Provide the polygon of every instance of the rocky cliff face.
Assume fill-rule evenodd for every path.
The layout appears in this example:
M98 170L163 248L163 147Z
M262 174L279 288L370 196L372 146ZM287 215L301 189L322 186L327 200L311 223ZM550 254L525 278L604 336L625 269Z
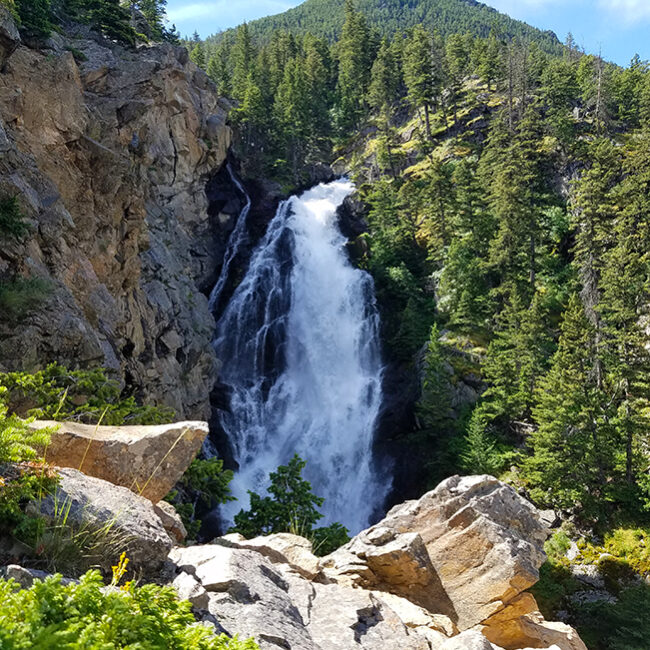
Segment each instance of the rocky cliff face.
M146 400L173 406L180 417L208 417L209 394L217 373L217 362L210 345L214 324L205 295L214 279L223 251L223 232L232 227L229 215L210 219L205 188L209 179L223 166L231 140L226 111L207 76L188 60L187 51L167 44L127 51L80 27L64 38L55 34L40 50L23 45L9 16L0 12L0 198L15 196L32 227L28 237L4 241L0 251L0 282L29 277L44 279L47 289L41 303L18 321L0 314L0 369L34 369L53 359L71 366L102 365L113 369L125 384L139 391L146 385Z

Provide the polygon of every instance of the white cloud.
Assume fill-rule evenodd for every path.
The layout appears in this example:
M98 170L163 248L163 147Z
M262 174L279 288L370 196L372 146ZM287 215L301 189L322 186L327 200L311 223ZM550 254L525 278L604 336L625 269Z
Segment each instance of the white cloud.
M646 0L599 0L599 6L615 16L619 19L627 23L634 23L643 20L650 19L650 1Z

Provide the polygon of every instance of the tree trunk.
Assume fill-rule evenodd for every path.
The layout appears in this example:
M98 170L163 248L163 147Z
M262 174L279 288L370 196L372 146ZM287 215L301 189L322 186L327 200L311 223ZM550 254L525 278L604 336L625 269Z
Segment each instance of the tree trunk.
M428 102L424 104L425 116L425 124L427 139L431 140L432 135L431 137L430 115L430 111Z

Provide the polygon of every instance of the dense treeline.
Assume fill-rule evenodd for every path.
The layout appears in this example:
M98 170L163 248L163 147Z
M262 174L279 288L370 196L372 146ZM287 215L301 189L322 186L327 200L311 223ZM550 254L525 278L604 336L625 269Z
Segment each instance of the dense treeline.
M178 41L178 36L175 32L175 28L168 29L166 22L166 0L0 0L0 4L8 8L18 19L21 29L31 36L43 38L48 36L54 28L66 21L71 20L89 24L112 40L133 46L137 41L160 40ZM140 33L143 27L147 34Z
M279 31L259 46L246 25L215 43L192 43L192 58L205 67L222 92L238 100L232 117L241 130L242 159L248 174L271 174L298 183L308 164L326 158L332 146L357 157L361 194L370 211L365 263L376 279L389 355L408 364L425 348L425 387L418 415L423 428L414 438L430 461L432 483L452 471L511 473L540 504L575 513L585 522L604 522L619 516L643 517L650 493L647 446L650 388L645 379L648 360L645 313L648 300L650 200L650 72L638 56L624 69L579 51L570 36L560 55L548 54L538 42L503 38L496 29L485 37L469 33L444 36L419 25L390 39L380 37L349 0L339 41L330 46L322 38ZM488 386L476 405L452 409L453 385L470 371Z
M326 40L309 34L299 36L283 31L274 32L267 43L260 45L246 23L218 40L201 42L197 35L187 43L193 60L216 82L220 93L233 98L239 102L232 119L242 128L244 148L241 153L248 173L287 174L295 183L306 168L305 163L321 160L329 154L333 140L340 142L354 135L373 113L386 114L408 104L424 109L427 122L431 111L456 109L456 94L464 75L475 69L490 87L502 71L503 51L509 41L494 31L486 38L467 34L451 36L446 40L418 25L407 33L398 32L391 40L381 37L349 0L342 11L345 18L340 39L330 47ZM538 43L529 46L532 58L539 62L547 57Z
M430 30L436 30L443 37L458 33L469 33L486 38L492 33L497 33L506 39L519 38L537 42L546 52L561 53L561 47L556 35L551 32L538 30L524 23L511 18L482 3L471 0L385 0L380 3L375 0L357 0L357 7L367 19L369 25L383 37L391 37L397 32L407 30L417 25L421 25ZM334 42L340 39L345 21L344 10L345 0L308 0L302 4L281 14L260 19L250 23L251 33L258 42L269 42L275 31L284 30L300 36L310 33ZM210 40L220 40L219 35Z

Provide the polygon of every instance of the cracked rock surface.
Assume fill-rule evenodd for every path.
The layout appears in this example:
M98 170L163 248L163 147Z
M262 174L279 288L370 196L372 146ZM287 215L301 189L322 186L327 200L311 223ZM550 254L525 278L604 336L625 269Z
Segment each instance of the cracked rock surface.
M0 370L37 369L54 360L72 367L104 366L133 391L152 402L173 407L180 419L208 419L209 394L217 376L217 361L210 345L215 325L204 294L213 283L224 252L224 233L208 215L207 182L225 162L231 135L226 122L226 109L205 73L188 60L186 49L164 44L129 51L81 27L64 37L55 33L39 51L23 45L10 15L0 8L0 197L15 197L31 228L25 237L8 240L0 252L0 282L36 277L45 289L26 315L14 320L0 319Z
M488 476L450 478L421 499L395 507L383 521L355 537L349 544L320 560L311 553L309 540L285 534L246 540L236 534L217 539L207 545L172 549L169 558L176 568L175 585L180 594L192 601L198 616L233 635L255 638L262 650L516 650L532 648L555 650L587 650L577 634L569 625L545 622L532 595L524 591L538 580L538 570L545 558L543 551L546 530L534 508L508 486Z

